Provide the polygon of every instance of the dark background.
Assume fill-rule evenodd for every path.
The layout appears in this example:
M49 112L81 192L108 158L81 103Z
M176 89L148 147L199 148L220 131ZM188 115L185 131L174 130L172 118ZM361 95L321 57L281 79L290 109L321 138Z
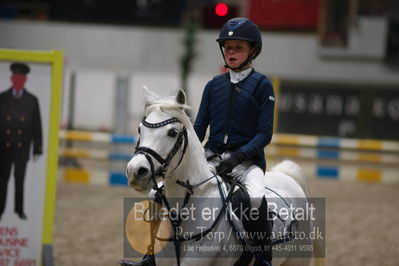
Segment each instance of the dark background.
M279 94L278 119L278 132L314 135L332 136L364 139L368 138L386 140L399 140L399 88L396 86L389 86L365 84L350 84L310 83L294 81L282 81ZM342 111L331 114L327 110L328 98L332 95L339 98L342 103ZM322 99L322 107L319 106L320 112L309 111L316 96ZM349 102L355 98L358 99L359 112L347 112L346 109L351 108ZM344 130L344 132L340 132L340 125L349 123L353 125L352 130ZM302 103L306 103L304 108Z

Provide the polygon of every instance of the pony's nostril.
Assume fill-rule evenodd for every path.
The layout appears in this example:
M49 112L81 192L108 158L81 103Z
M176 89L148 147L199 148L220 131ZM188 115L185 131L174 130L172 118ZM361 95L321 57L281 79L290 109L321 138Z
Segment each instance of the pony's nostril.
M137 177L140 178L145 177L147 176L149 171L148 169L144 167L140 167L137 172Z

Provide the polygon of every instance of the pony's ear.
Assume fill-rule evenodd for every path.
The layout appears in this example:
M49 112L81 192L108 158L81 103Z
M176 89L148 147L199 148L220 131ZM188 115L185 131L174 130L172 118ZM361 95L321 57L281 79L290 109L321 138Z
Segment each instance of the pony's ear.
M185 105L186 100L186 96L184 91L180 89L178 92L177 96L176 97L176 102L182 105Z
M143 86L144 97L145 101L145 107L147 107L147 105L151 105L153 102L157 101L159 97L158 96L158 95L151 91L145 86Z

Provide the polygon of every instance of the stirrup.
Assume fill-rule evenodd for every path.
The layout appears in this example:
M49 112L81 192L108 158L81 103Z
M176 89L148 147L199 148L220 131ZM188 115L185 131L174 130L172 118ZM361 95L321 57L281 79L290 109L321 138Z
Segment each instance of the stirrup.
M256 266L272 266L271 262L267 261L267 260L260 257L255 256L255 260L253 265Z

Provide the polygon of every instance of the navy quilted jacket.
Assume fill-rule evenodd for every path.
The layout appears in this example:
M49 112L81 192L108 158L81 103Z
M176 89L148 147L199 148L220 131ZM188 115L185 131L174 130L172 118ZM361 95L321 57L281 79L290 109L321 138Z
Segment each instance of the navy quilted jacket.
M264 170L266 169L266 164L264 154L264 149L266 145L270 143L272 137L274 112L274 94L271 82L262 74L253 70L248 77L236 84L232 84L230 81L229 73L218 75L208 82L204 90L199 110L194 124L194 128L201 143L204 139L208 125L210 125L210 133L208 141L205 146L214 152L220 154L227 150L234 152L239 155L241 161L250 160Z

